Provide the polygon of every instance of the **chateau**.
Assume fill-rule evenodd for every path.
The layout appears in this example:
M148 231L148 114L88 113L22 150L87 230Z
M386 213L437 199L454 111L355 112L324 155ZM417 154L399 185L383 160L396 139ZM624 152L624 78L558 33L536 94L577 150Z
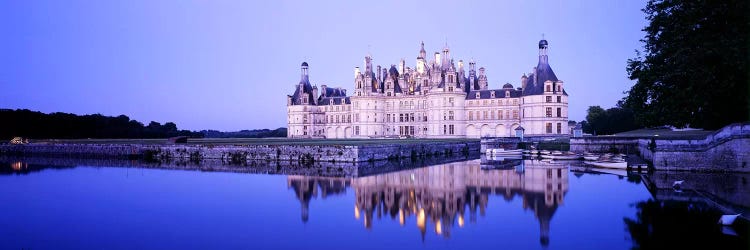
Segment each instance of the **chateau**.
M308 71L309 65L304 61L301 66L301 79L292 95L287 96L288 122L288 138L455 138L512 137L522 133L526 136L550 136L568 133L568 95L563 87L563 82L556 77L548 62L548 42L542 39L539 43L538 64L531 72L522 76L519 88L507 83L499 89L489 89L488 79L483 66L477 70L474 60L468 62L468 73L462 60L454 61L447 46L441 52L436 52L429 61L422 42L415 68L407 67L403 58L399 63L388 68L373 67L370 54L364 57L364 69L354 67L354 93L348 97L345 89L322 85L318 87L310 83Z

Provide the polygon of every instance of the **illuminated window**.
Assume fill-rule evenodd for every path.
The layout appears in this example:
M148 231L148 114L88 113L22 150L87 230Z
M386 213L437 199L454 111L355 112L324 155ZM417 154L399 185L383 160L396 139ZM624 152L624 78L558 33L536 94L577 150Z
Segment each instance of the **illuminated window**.
M546 133L552 133L552 123L546 123Z

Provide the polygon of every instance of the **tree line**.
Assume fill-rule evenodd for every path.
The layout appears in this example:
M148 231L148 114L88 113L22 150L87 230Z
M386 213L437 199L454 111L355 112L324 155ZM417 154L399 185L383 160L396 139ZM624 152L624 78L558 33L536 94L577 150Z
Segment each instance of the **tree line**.
M195 138L203 137L202 133L178 129L176 124L172 122L167 122L163 124L153 121L146 125L136 120L132 120L128 116L122 115L115 117L98 114L86 115L80 115L58 112L47 114L41 112L24 109L13 110L9 109L1 109L0 116L0 138L7 140L18 136L26 138L45 139L70 139L93 138L165 138L179 136L187 136Z
M243 130L232 132L223 132L215 130L202 130L201 132L205 138L255 138L278 137L287 137L287 128L278 128L273 130L267 129L247 130Z
M647 35L640 41L644 44L643 51L636 50L636 57L627 61L626 70L628 77L636 83L626 92L627 96L620 100L614 108L605 110L598 106L589 107L584 132L595 134L611 134L639 128L665 126L702 128L712 130L737 122L747 122L750 118L750 65L748 61L750 57L750 1L744 0L711 1L671 0L650 0L642 10L649 22L643 30Z

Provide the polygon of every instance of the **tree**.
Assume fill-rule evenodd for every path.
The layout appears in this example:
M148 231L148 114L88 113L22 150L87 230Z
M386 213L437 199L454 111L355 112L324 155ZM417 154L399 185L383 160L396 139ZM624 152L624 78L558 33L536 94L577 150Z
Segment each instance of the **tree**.
M584 131L595 135L603 130L606 125L604 124L606 119L606 111L599 106L590 106L587 111L586 121L589 126L589 131Z
M582 128L584 132L596 135L613 134L633 130L638 128L634 120L633 112L627 108L621 107L618 103L618 106L605 110L599 106L590 106L586 117L586 121L582 122Z
M644 44L644 56L636 50L636 57L627 61L627 72L631 80L636 80L636 84L627 92L623 105L634 112L636 122L646 126L671 125L679 127L689 126L715 129L734 122L748 121L750 111L748 99L748 56L748 32L750 28L748 0L711 1L701 0L650 0L643 10L649 23L644 29L646 36L641 40Z

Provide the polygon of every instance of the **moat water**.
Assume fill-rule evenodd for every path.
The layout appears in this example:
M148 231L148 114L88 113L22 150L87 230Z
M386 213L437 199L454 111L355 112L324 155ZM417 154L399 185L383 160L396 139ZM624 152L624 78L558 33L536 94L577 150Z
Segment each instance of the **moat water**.
M0 249L490 249L669 249L702 247L714 249L749 249L747 217L750 206L750 174L704 174L675 172L633 173L590 169L577 162L547 162L536 160L523 160L493 164L477 159L473 159L356 177L334 176L278 175L133 167L36 165L25 161L11 161L0 164L0 203L6 212L0 219ZM735 212L745 212L731 227L716 224L720 215ZM685 180L680 188L671 187L674 180Z

